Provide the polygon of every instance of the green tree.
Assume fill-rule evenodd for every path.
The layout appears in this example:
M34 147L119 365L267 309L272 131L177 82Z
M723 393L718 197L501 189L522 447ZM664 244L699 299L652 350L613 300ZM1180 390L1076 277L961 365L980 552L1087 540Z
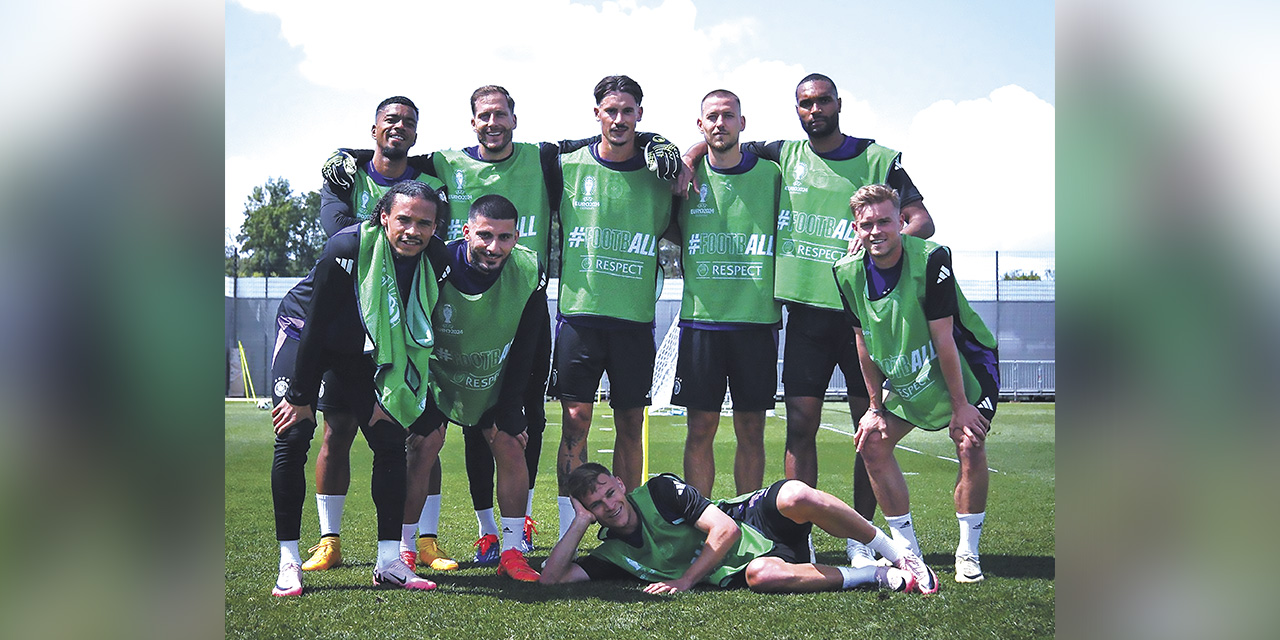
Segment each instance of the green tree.
M305 274L314 264L324 243L324 233L319 221L319 193L314 191L295 196L287 179L269 178L263 186L255 186L246 203L246 218L236 239L240 244L240 271L242 275L295 276Z
M1003 274L1001 279L1005 281L1038 281L1043 279L1036 271L1025 272L1019 268Z

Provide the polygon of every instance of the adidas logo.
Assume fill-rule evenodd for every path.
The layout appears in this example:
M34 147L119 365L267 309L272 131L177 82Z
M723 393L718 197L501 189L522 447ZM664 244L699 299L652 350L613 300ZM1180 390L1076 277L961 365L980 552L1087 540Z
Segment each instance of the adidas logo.
M993 410L993 405L989 397L985 397L976 406L981 409Z
M951 273L949 269L946 265L942 265L939 272L939 277L936 283L940 284L950 277Z
M337 263L348 273L351 273L354 262L351 258L336 258Z

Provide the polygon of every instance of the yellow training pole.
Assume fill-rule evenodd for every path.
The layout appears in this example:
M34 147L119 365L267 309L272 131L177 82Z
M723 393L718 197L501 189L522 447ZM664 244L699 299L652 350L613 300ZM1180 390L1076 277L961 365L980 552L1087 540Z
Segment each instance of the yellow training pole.
M649 475L648 469L649 467L649 415L647 407L643 407L643 428L642 432L643 442L643 458L641 483L647 482Z
M242 374L246 382L246 387L251 398L256 401L257 400L247 362L243 346L241 341L237 341L238 345L239 355L242 367Z

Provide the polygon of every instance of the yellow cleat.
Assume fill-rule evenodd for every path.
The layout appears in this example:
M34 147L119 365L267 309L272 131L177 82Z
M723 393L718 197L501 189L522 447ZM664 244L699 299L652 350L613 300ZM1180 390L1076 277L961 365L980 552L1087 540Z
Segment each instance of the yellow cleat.
M336 536L327 536L322 538L318 544L310 548L309 552L313 554L301 567L303 571L325 570L342 565L342 556L340 546L340 539Z
M459 569L459 564L439 547L436 536L422 536L417 539L418 556L417 565L427 566L437 571L453 571Z

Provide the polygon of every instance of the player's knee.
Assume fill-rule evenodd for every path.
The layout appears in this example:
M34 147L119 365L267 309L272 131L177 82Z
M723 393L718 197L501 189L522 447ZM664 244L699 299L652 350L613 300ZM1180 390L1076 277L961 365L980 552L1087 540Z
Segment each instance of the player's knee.
M867 435L862 442L862 447L859 452L867 468L876 468L893 460L894 452L894 445L881 434L874 432Z
M798 480L790 480L780 487L776 500L778 511L790 519L799 523L812 522L817 515L835 507L838 501L835 497Z
M780 585L784 584L787 576L780 570L780 561L776 558L759 558L749 563L744 572L746 581L749 588L754 591L763 592L777 591Z
M971 435L967 433L962 429L954 429L950 431L950 436L956 447L957 457L962 458L970 457L978 453L981 443Z
M349 445L354 439L359 426L357 418L353 414L332 412L332 415L325 415L324 439L326 444L335 443L345 443Z
M812 429L805 425L791 424L789 420L786 431L786 441L789 446L796 444L816 444L816 429Z

